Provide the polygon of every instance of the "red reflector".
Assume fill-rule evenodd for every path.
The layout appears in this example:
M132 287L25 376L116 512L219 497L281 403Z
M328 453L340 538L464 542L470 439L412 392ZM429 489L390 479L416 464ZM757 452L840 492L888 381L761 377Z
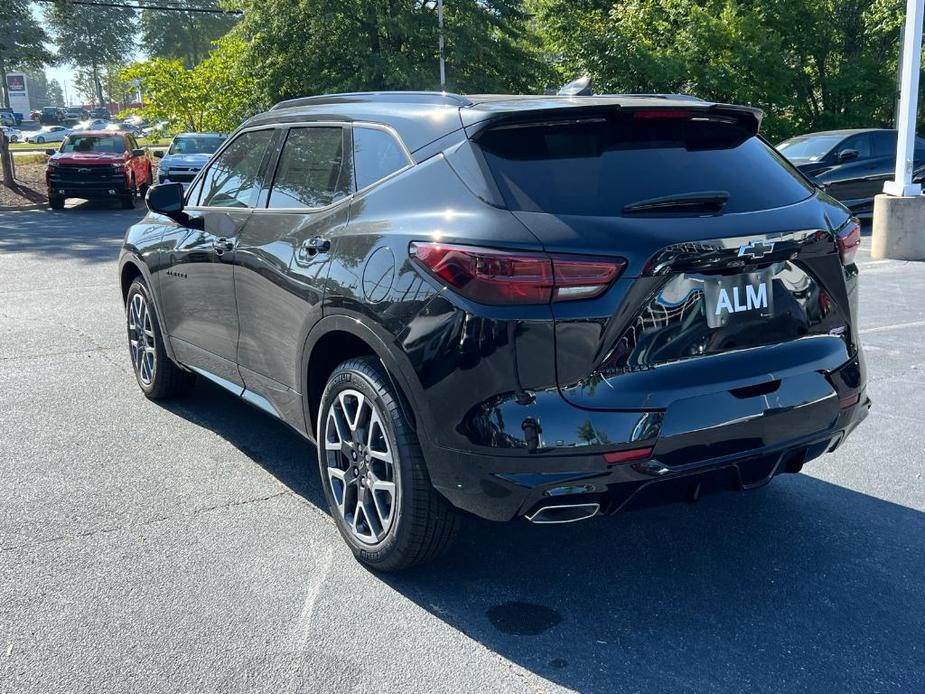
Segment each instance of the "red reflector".
M846 409L855 405L859 402L860 394L856 392L856 394L839 399L839 405L841 409Z
M844 265L848 265L854 262L855 255L861 243L861 225L857 219L852 219L842 230L837 233L837 241L840 254Z
M690 117L693 113L682 110L670 110L666 109L660 110L641 110L633 112L633 119L682 119Z
M464 296L480 303L494 305L536 304L591 298L602 295L627 264L621 258L612 261L588 260L571 257L559 257L536 253L524 253L436 243L411 243L410 254L432 274Z
M641 460L651 457L653 447L635 449L609 452L604 454L605 461L609 464L621 463L625 462Z

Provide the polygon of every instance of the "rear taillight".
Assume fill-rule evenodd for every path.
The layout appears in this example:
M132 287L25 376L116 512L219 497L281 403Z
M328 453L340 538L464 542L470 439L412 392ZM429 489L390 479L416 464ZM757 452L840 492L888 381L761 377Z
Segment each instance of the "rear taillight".
M844 265L852 264L858 249L861 243L861 225L857 219L852 218L836 235L839 252Z
M523 253L431 242L411 243L410 253L427 271L462 295L479 303L494 305L514 305L537 304L593 298L602 294L619 275L626 263L622 260L588 260L567 256L554 256L536 253Z

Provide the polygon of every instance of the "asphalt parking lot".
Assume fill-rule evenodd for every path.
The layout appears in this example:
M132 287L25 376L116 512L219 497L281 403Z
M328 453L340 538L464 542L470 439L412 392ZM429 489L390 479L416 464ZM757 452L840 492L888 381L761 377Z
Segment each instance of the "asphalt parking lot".
M143 213L82 204L57 214L46 211L0 212L0 692L559 692L925 692L925 264L870 260L867 237L862 252L862 325L874 410L843 448L755 492L556 527L470 522L446 560L399 576L377 576L355 564L324 507L311 446L275 420L203 382L189 399L164 406L145 400L132 379L114 262L123 230Z

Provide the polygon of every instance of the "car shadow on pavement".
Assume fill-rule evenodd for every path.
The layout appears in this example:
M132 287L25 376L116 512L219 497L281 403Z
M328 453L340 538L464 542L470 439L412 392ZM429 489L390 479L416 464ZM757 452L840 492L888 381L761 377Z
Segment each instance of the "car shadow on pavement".
M115 204L108 201L84 201L73 204L64 210L52 211L46 209L24 210L5 210L0 213L0 252L11 253L31 253L49 257L67 258L90 263L101 262L112 262L117 258L126 229L141 218L146 212L141 204L133 210L122 210Z
M925 629L925 517L922 513L801 474L781 476L767 487L753 492L707 497L696 504L670 506L560 526L533 526L521 520L501 525L467 517L460 538L444 558L428 566L378 578L455 629L526 670L573 690L584 692L641 691L925 691L922 645ZM209 384L199 384L190 399L166 405L170 411L220 434L298 495L327 512L314 463L314 448L293 431Z

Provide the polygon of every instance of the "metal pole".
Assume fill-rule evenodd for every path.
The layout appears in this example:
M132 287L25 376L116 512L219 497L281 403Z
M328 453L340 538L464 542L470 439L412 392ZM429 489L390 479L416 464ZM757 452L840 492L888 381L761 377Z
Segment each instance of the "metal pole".
M445 70L444 26L443 7L443 0L438 0L438 17L439 39L440 78L441 89L445 90L446 83Z
M909 196L922 195L922 185L912 183L917 108L923 24L925 17L925 0L907 0L905 27L902 51L902 72L901 76L899 110L897 122L897 149L895 179L884 183L884 193L896 196Z

